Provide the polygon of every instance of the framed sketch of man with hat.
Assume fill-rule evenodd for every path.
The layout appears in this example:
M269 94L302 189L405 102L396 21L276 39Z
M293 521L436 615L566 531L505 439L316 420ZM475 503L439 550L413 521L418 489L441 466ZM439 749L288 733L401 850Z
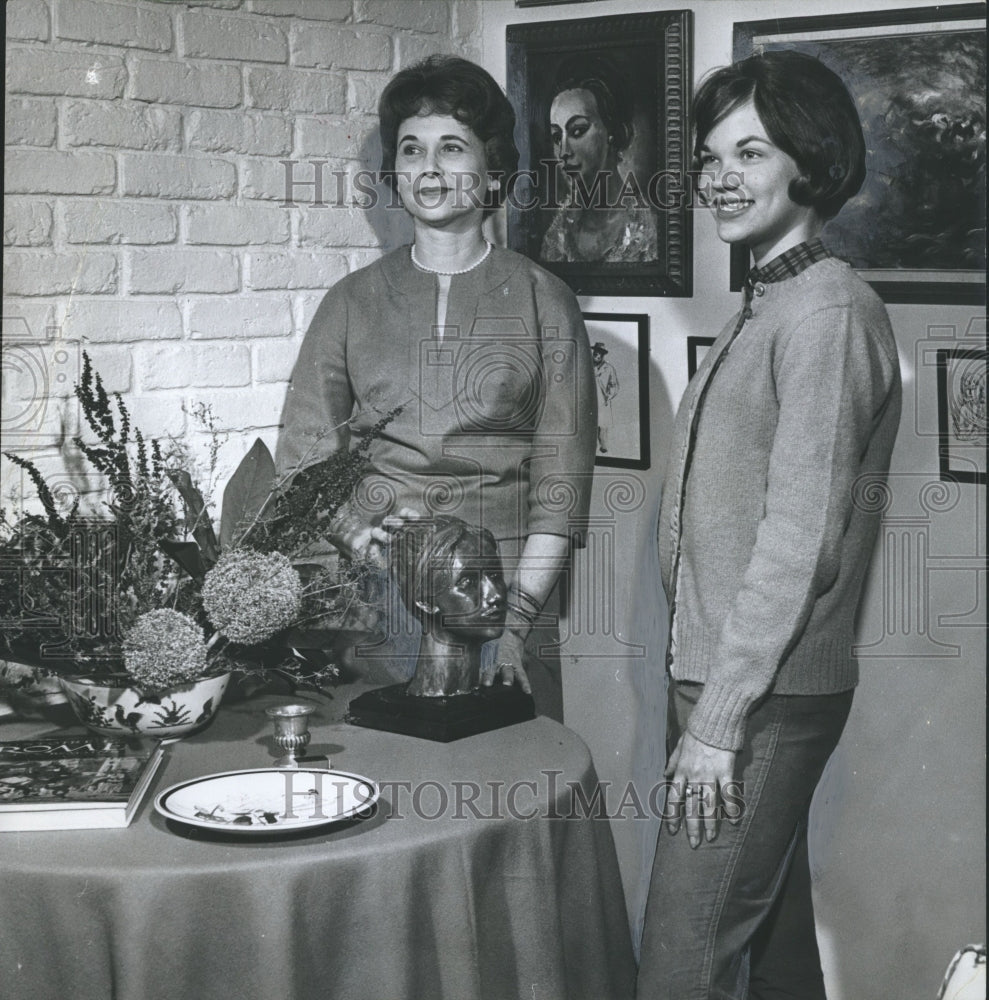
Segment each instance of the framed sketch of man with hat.
M649 415L649 345L648 316L643 314L584 313L597 387L597 444L595 465L646 470L650 464Z

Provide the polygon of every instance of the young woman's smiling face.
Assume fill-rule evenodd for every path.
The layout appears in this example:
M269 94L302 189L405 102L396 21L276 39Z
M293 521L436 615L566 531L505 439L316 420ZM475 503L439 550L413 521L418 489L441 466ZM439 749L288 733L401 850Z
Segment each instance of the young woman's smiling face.
M795 161L772 142L753 104L750 100L730 113L713 128L700 148L701 170L713 178L708 201L715 218L719 238L728 243L747 243L751 249L757 265L767 262L786 250L818 235L823 222L814 207L798 205L789 197L789 185L802 174Z
M481 224L486 193L491 184L487 172L487 160L484 144L471 129L452 116L429 113L406 119L399 126L395 168L398 192L404 206L417 222L439 227L470 228Z

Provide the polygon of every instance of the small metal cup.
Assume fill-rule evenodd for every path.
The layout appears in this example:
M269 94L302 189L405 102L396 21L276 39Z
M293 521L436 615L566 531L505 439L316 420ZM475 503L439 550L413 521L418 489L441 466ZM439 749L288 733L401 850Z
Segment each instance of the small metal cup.
M309 716L314 712L314 707L300 704L290 704L266 709L265 714L272 719L274 728L274 742L280 748L286 751L286 755L275 760L274 766L282 768L299 768L297 752L304 749L310 742L311 738L308 726Z

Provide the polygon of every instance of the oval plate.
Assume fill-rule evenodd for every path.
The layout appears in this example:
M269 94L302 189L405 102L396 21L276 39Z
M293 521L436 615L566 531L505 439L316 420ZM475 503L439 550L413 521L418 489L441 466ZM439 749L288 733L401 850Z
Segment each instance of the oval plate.
M264 768L226 772L190 779L167 788L156 796L153 807L165 818L200 828L234 834L265 835L294 832L369 814L380 793L376 783L364 777L334 770L310 769Z

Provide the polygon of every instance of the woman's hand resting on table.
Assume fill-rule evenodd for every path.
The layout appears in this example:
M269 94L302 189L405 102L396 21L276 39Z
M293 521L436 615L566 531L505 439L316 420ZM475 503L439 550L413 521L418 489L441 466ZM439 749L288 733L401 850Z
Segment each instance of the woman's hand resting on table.
M725 784L733 783L736 753L706 744L687 731L681 737L665 769L665 776L672 782L668 790L666 813L667 831L675 835L680 827L682 815L685 822L687 837L691 847L696 848L700 845L702 829L706 840L710 842L716 838L719 818L723 809ZM739 815L726 817L735 824L740 819Z

